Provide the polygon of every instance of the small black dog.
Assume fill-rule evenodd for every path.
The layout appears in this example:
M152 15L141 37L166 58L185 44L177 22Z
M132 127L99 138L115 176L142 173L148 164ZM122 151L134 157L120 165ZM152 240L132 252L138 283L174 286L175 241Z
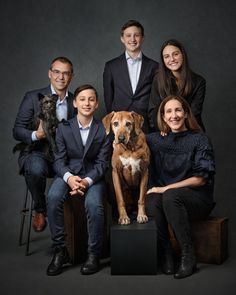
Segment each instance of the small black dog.
M43 95L39 92L39 98L40 110L34 117L30 123L28 127L31 130L37 130L39 126L41 119L42 123L42 127L44 131L46 136L45 140L40 140L40 142L34 142L29 145L23 142L16 144L13 149L13 154L17 151L27 151L29 152L35 149L40 149L47 156L49 156L51 151L56 151L57 149L55 141L55 133L59 122L56 116L56 103L58 98L57 95Z

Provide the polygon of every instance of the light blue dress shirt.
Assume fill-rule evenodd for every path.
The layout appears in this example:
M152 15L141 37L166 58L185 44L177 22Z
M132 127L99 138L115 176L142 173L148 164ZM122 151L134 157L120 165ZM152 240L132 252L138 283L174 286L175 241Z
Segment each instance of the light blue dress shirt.
M127 62L129 75L132 87L133 93L134 95L137 86L140 74L142 62L142 52L140 52L136 59L132 58L131 58L127 52L126 50L125 54Z

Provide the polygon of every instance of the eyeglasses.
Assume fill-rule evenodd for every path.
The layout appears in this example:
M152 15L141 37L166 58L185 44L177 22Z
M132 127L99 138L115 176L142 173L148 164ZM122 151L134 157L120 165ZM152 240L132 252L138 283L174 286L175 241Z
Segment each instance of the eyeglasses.
M69 71L66 71L62 72L58 70L54 69L55 70L50 69L50 70L52 73L54 77L59 77L61 75L66 78L68 78L73 74Z

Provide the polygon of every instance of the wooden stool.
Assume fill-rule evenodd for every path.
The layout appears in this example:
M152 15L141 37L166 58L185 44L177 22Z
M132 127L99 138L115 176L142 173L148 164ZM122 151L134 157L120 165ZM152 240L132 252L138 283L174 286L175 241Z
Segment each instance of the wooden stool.
M85 261L87 257L87 244L88 240L87 227L87 220L84 205L84 198L76 197L69 197L64 204L64 214L65 232L66 244L72 264L76 264L81 263ZM107 238L106 203L104 200L104 225L103 242L103 246L102 250L101 257L102 258L108 257L108 245Z
M26 246L25 251L25 255L28 256L29 254L29 249L31 230L32 215L33 207L33 201L29 191L27 185L25 185L25 193L23 203L23 207L20 212L21 216L20 232L19 237L19 246L21 246L24 244L23 242L23 238L25 226L26 223L27 227L26 242L25 241ZM27 224L26 222L25 218L26 220L27 218Z
M206 220L201 220L191 222L191 228L193 241L197 259L198 262L213 264L221 264L227 259L228 255L228 218L224 217L210 217ZM178 243L176 239L170 226L169 228L172 246L178 255L180 251Z

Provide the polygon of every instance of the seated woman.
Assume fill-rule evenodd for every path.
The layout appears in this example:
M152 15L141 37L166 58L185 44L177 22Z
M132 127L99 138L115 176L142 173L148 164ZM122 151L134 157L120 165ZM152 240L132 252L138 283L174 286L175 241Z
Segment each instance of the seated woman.
M157 227L158 246L160 253L162 271L167 274L174 274L174 278L179 279L189 276L196 270L196 259L190 231L190 220L197 219L204 219L208 217L213 207L213 193L215 166L213 148L206 134L202 132L192 112L188 103L182 98L178 96L168 96L161 103L158 113L158 127L165 135L164 137L158 132L147 135L147 141L151 151L151 159L149 189L147 192L146 203L147 215L155 219ZM181 257L180 264L176 273L173 260L169 233L168 228L168 224L170 224L181 249Z

